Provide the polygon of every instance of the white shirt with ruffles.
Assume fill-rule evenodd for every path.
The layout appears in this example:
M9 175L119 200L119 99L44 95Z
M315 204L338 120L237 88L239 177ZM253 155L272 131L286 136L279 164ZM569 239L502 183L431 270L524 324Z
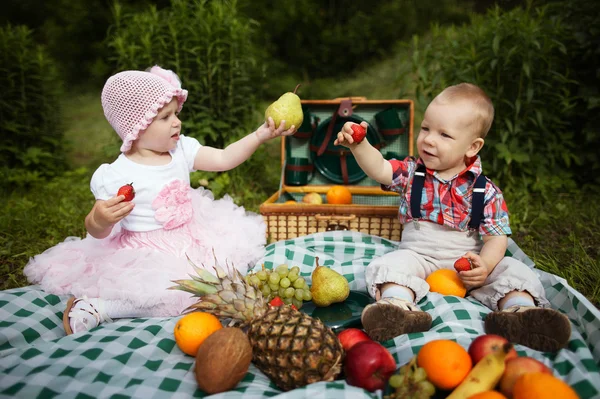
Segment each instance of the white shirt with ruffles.
M195 170L194 165L195 156L202 145L194 138L181 135L176 148L170 151L172 161L166 165L154 166L139 164L129 159L122 153L112 164L102 164L95 172L91 180L90 187L92 192L97 200L107 200L115 196L121 186L132 182L135 192L135 196L133 200L135 207L129 215L120 222L125 230L139 232L156 230L164 227L163 223L156 220L156 210L151 206L162 189L175 180L179 180L186 183L189 188L190 181L189 173Z

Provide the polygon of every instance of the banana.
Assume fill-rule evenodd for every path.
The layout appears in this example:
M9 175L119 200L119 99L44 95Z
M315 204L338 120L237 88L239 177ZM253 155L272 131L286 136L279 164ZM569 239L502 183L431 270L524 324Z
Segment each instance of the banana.
M505 357L512 348L512 344L506 343L503 348L482 358L473 368L462 382L452 392L446 399L466 399L476 394L494 389L503 375L505 368Z

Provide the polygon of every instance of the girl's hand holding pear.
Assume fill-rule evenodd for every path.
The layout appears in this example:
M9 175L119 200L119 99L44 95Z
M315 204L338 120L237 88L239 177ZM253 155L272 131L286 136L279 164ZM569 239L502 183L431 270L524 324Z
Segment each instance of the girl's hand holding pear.
M288 136L293 135L296 131L296 126L292 125L287 131L285 128L286 121L282 120L278 127L276 126L274 121L272 117L268 117L264 124L259 127L256 131L256 135L260 142L263 143L271 139L281 136Z

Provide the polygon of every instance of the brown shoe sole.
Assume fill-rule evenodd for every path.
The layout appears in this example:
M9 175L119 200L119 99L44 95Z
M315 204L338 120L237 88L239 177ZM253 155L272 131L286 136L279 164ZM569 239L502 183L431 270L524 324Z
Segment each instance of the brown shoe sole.
M362 319L363 326L366 332L373 340L380 341L385 341L406 333L421 332L429 330L432 322L432 318L428 313L421 311L408 311L403 309L398 306L389 304L378 304L365 310Z
M536 350L544 352L555 352L567 345L571 335L571 327L570 322L566 316L559 312L553 309L543 308L539 308L513 313L500 311L489 313L485 319L485 331L489 334L494 334L502 336L511 342L523 345Z
M70 325L70 321L69 314L73 306L76 299L75 297L71 297L67 302L65 310L63 314L63 326L67 336L73 334L73 332Z

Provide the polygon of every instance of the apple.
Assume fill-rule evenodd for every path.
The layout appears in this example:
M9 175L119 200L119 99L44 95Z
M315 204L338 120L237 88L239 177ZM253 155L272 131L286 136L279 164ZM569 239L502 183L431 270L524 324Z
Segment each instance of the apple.
M396 371L396 363L390 352L384 347L376 341L369 340L357 343L346 353L346 357L344 361L344 372L346 377L346 381L351 385L359 387L367 390L373 392L380 389L383 390L389 378Z
M480 335L473 341L469 347L468 352L472 360L473 365L477 364L482 358L489 354L500 350L504 344L509 342L507 339L501 336L493 334ZM518 357L516 350L513 347L506 356L505 361Z
M512 397L512 392L514 384L521 375L532 372L540 372L552 375L553 374L552 370L541 362L531 357L522 356L508 360L506 363L506 367L500 381L499 388L504 395L508 397Z
M322 198L320 194L315 192L310 192L303 196L302 202L308 204L322 204L323 202Z
M346 352L352 347L356 344L363 341L370 341L371 339L364 331L356 328L348 328L339 333L337 336Z

